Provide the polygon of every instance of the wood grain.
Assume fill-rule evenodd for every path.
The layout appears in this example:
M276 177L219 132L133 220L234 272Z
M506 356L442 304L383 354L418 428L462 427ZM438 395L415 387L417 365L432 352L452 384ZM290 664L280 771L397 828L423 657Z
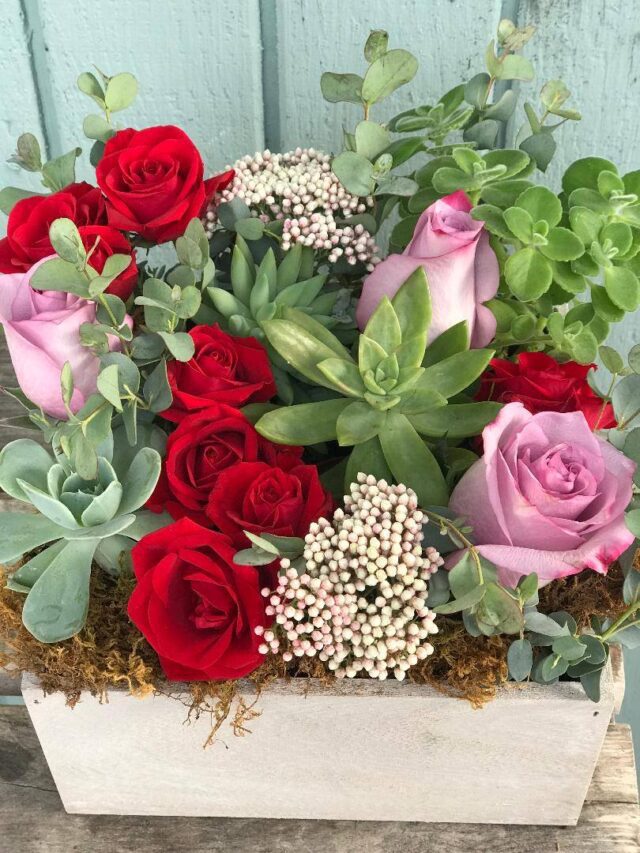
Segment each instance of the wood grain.
M629 728L616 725L609 728L600 762L578 825L574 828L482 826L439 824L321 821L291 821L243 819L202 819L72 816L64 813L25 708L0 708L0 824L3 839L11 839L11 853L65 853L72 851L98 853L157 853L161 851L187 850L194 853L277 853L446 853L594 853L635 853L639 852L637 794ZM426 794L437 796L436 780ZM570 772L570 768L550 768L550 772Z

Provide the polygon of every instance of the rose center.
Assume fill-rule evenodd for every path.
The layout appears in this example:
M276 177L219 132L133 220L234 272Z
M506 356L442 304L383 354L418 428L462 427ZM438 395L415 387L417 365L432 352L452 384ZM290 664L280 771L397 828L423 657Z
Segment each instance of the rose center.
M218 631L224 629L228 621L228 617L226 613L218 608L210 602L201 598L195 607L190 617L195 627L200 630L212 629Z

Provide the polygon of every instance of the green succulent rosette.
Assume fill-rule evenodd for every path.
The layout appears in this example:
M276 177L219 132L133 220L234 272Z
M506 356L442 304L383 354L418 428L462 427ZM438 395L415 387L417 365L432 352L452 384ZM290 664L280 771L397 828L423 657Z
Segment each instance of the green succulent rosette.
M138 511L152 494L160 474L161 460L157 450L146 446L133 454L126 452L117 460L99 454L96 477L89 481L79 475L63 455L54 458L46 449L30 439L19 439L8 444L0 453L0 488L15 499L32 505L37 513L9 512L0 514L0 561L6 564L14 563L37 549L41 549L10 575L8 587L27 596L23 609L23 624L40 642L57 642L75 635L84 625L88 608L90 576L93 561L112 573L120 570L122 553L130 550L134 542L150 531L169 522L167 517Z

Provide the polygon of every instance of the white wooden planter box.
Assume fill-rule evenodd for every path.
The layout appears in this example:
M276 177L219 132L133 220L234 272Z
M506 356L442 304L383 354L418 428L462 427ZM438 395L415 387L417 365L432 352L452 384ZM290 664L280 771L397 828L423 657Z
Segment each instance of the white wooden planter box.
M86 694L72 711L60 694L45 697L37 681L25 676L22 686L23 696L66 810L70 813L328 819L574 825L578 819L614 706L614 686L610 670L606 671L600 704L590 702L576 683L503 687L494 701L476 711L465 701L443 696L429 687L395 682L340 682L332 689L312 684L306 695L304 683L276 683L263 693L257 707L263 713L249 724L252 733L238 739L225 723L214 746L203 750L210 720L205 714L197 723L185 725L185 705L165 695L138 701L124 691L112 691L105 705ZM247 686L246 697L253 700L255 692Z

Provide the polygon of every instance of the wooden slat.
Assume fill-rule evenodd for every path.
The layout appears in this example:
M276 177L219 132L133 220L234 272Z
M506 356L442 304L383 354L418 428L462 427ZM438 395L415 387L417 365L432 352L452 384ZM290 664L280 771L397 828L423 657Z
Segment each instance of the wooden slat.
M71 850L105 853L135 851L139 853L156 853L160 850L185 850L201 853L244 851L259 853L308 851L312 853L390 853L397 850L406 853L473 851L479 853L629 853L639 852L637 794L629 729L625 726L612 726L606 739L600 764L579 823L576 828L483 826L436 824L317 821L269 821L249 819L202 819L71 816L64 813L25 708L0 708L0 825L4 841L10 840L11 853L66 853ZM437 796L438 778L434 772L434 785L425 795ZM572 768L549 768L549 772L570 773Z
M269 142L275 148L286 150L299 145L332 151L341 150L342 127L353 128L362 117L360 108L352 104L328 104L323 100L320 90L320 75L325 71L364 73L366 66L362 49L370 29L386 29L390 35L390 48L407 48L419 58L420 66L416 79L372 110L372 118L387 118L407 108L433 102L449 89L483 69L485 47L493 36L501 14L502 3L497 0L456 0L455 4L447 0L397 0L392 4L384 0L298 0L275 0L278 93L266 93L267 114L273 109L278 110L279 134Z

